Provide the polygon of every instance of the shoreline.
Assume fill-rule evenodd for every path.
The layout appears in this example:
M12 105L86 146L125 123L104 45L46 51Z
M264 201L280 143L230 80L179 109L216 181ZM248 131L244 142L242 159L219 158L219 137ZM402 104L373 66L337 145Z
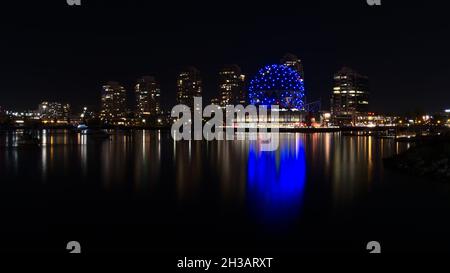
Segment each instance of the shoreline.
M440 137L430 138L418 140L417 145L402 153L388 158L383 159L384 166L389 169L402 173L408 174L439 181L450 183L450 136L444 136Z
M385 131L396 127L377 127L373 128L361 127L332 127L330 128L280 128L277 130L281 133L309 133L307 132L316 133L340 132L365 131L369 132ZM20 127L12 126L4 127L0 126L0 131L32 130L79 130L73 126L66 126L26 126ZM95 130L120 130L124 131L139 130L170 130L171 126L148 127L136 126L94 126L89 128ZM250 131L247 127L246 132ZM236 127L234 131L237 131Z

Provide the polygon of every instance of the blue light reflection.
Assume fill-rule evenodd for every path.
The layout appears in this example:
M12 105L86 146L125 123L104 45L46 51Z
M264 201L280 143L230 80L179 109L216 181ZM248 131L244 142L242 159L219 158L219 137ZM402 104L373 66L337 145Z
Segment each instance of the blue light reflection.
M257 216L275 223L278 221L284 222L290 219L295 219L299 212L302 200L306 182L306 169L305 152L303 142L297 137L295 142L281 143L278 151L274 152L262 152L258 151L256 142L250 145L248 161L248 183L247 194L250 207Z

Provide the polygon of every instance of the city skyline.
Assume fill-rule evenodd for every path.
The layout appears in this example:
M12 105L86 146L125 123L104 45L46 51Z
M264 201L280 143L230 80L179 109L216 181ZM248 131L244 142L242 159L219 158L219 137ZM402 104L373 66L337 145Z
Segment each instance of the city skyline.
M140 82L151 79L156 86L153 96L158 95L158 101L153 103L157 105L158 111L168 111L176 104L184 104L178 98L180 92L166 94L168 93L161 90L160 83L155 75L159 73L155 73L142 76L137 76L133 84L125 85L122 82L114 80L108 80L102 84L100 90L105 88L109 84L119 85L124 91L124 111L138 112L139 104L139 93L136 89ZM223 64L219 70L217 71L214 84L216 87L208 92L206 98L203 97L204 91L204 87L203 80L201 76L202 72L194 66L190 65L184 66L174 78L174 82L178 85L180 75L190 70L194 70L198 74L201 92L196 92L197 96L202 96L206 101L217 102L223 107L221 98L223 94L223 74L225 70L230 70L239 74L239 82L243 82L241 88L245 94L243 96L248 92L248 85L249 75L243 72L239 65L235 64ZM336 82L336 75L345 70L359 74L356 70L349 66L343 65L333 73L330 79L331 85L328 96L312 99L319 101L325 106L322 110L328 110L333 111L333 104L332 100L335 94ZM401 115L410 114L418 112L429 113L438 112L449 108L444 105L442 108L425 110L423 106L418 105L401 111L384 111L375 109L368 104L366 112L373 112L385 114L392 114ZM279 59L279 63L292 68L300 74L304 80L304 65L301 58L289 52ZM45 101L58 101L72 105L76 105L75 109L81 109L88 106L98 112L102 112L102 104L95 101L84 102L80 101L73 104L69 101L65 100L49 99L48 97L38 99L39 103ZM4 110L23 112L36 110L33 106L29 108L8 107L4 104L0 106ZM234 102L241 102L236 104L243 104L242 95L241 93L241 100L235 98ZM101 101L103 97L100 91L99 100ZM312 96L305 92L306 98ZM167 103L168 100L173 101L172 105ZM163 99L167 102L164 104L160 103ZM370 83L367 83L368 90L370 90ZM375 91L375 96L370 96L370 100L377 95ZM367 79L371 77L362 75ZM169 94L173 98L168 98ZM37 105L34 101L32 104ZM181 88L177 86L176 89Z
M151 17L141 16L143 11L150 7L145 4L141 6L85 3L87 8L81 7L75 10L64 3L60 5L48 5L49 16L43 18L26 10L19 20L7 17L0 19L0 27L5 30L3 37L6 42L0 46L3 61L0 70L5 79L2 86L3 97L0 103L5 108L29 109L44 98L54 101L69 101L75 109L88 105L96 105L99 99L98 86L112 80L118 81L128 89L133 87L137 78L144 75L154 75L160 83L161 92L161 104L166 107L175 103L176 84L174 80L178 72L186 65L193 65L201 71L204 85L203 94L207 101L216 95L218 74L223 64L233 63L239 65L244 75L253 75L264 65L275 63L287 52L293 53L301 58L305 68L307 97L309 101L321 99L325 105L329 104L329 93L333 86L333 74L343 66L348 66L371 78L372 104L373 110L381 112L408 112L421 107L425 112L449 107L445 104L450 100L446 80L450 75L448 55L445 50L450 46L448 35L449 24L443 17L435 16L426 20L415 20L422 16L420 6L414 5L406 6L385 3L382 9L368 6L363 0L358 4L342 4L339 14L333 14L331 7L326 9L308 5L299 5L300 16L288 11L277 17L277 8L284 8L282 3L268 10L263 7L253 7L242 5L240 10L232 13L235 20L225 24L222 20L230 17L227 7L216 13L199 14L194 3L168 16L171 7L151 7L159 13ZM125 20L101 22L98 14L122 15ZM36 10L46 9L48 4L40 3ZM400 13L405 15L400 23L396 18ZM438 14L442 13L437 6L432 8ZM157 23L164 18L167 24ZM56 20L60 20L58 25L52 24Z
M302 256L336 254L346 255L420 253L450 253L450 89L450 22L447 9L431 1L388 0L233 1L188 1L96 0L24 1L5 1L0 18L0 155L2 224L0 230L0 252L57 254L148 253L146 263L153 269L189 271L218 271L287 272L303 270Z
M175 104L183 104L192 108L193 97L202 97L204 101L213 104L219 104L222 108L226 105L251 104L251 100L248 96L250 79L257 75L245 75L237 64L226 64L217 72L218 76L215 92L210 99L204 99L203 94L203 86L202 72L193 66L185 66L176 76L177 92L174 96L175 102L171 105L161 105L161 98L164 93L160 87L160 83L154 75L147 75L136 78L134 85L127 86L118 81L110 80L101 85L99 93L99 101L91 103L82 103L74 107L71 101L57 101L46 98L40 98L37 107L31 107L27 109L10 108L0 105L0 109L4 112L27 112L34 111L42 115L42 104L56 104L58 108L65 107L70 108L65 113L73 114L86 111L86 109L97 112L102 119L107 119L104 112L106 108L117 108L115 113L108 113L109 117L124 118L126 113L134 113L137 117L156 116L168 113ZM371 107L373 96L371 92L369 76L361 74L349 66L343 66L333 74L333 84L328 96L312 103L320 102L321 111L327 111L342 116L361 113L373 113L405 116L409 115L441 113L449 108L447 107L427 111L417 108L404 112L381 112ZM304 66L300 58L291 53L287 53L280 59L279 63L298 72L304 82ZM362 99L357 106L346 110L345 103L351 102L352 92ZM113 94L120 95L119 102L112 100ZM121 104L112 106L112 102ZM312 102L305 100L306 105ZM341 92L341 88L348 91ZM308 92L304 92L307 98ZM109 104L104 100L110 100ZM344 102L344 92L346 97Z
M186 66L180 70L176 77L177 91L173 96L173 104L161 105L161 98L165 93L160 87L160 81L152 74L137 77L133 85L128 86L114 80L109 80L100 86L99 93L99 102L81 102L75 107L70 108L75 111L88 107L101 115L105 107L105 95L110 87L112 94L117 87L122 95L119 112L132 112L139 116L151 115L157 115L169 111L176 104L191 105L186 99L193 96L202 97L205 101L223 106L228 105L249 104L248 87L251 77L257 76L257 72L253 75L244 74L239 66L235 64L226 64L217 72L216 87L215 92L207 98L203 97L204 84L201 76L202 72L193 66ZM332 86L327 97L316 98L322 105L321 110L326 111L346 113L341 109L336 111L336 96L341 94L339 84L347 82L347 76L344 76L346 80L340 81L340 75L349 75L352 80L348 80L351 86L345 87L350 97L351 89L361 89L358 93L362 94L364 101L363 111L359 110L360 106L352 110L356 113L372 112L382 114L391 114L402 115L418 113L436 113L448 109L448 107L426 111L422 108L412 108L404 112L397 111L385 112L374 109L369 102L378 94L372 95L369 77L361 74L353 68L347 66L343 66L333 74ZM279 63L296 70L304 81L304 67L301 59L291 53L286 53ZM7 107L0 105L2 111L24 112L31 111L42 112L40 106L34 107L39 103L55 102L56 100L42 97L31 108L22 109L15 107ZM59 100L58 103L73 106L71 101ZM180 84L184 80L189 80L194 82L185 84ZM361 78L364 82L357 84L355 79ZM192 86L199 90L191 90ZM306 99L306 103L312 102ZM305 95L309 97L306 90Z

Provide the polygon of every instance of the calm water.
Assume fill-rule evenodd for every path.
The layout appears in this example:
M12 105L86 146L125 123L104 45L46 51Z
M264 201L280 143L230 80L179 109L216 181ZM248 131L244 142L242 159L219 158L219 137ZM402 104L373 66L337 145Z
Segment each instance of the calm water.
M280 149L276 152L260 152L258 142L246 141L222 142L174 142L167 131L114 132L111 141L103 141L65 131L38 131L42 146L9 147L17 142L21 131L0 134L0 208L2 219L0 230L1 250L25 250L65 251L65 244L72 240L81 241L84 251L117 251L121 250L178 253L210 253L228 251L233 254L249 252L284 253L327 251L346 251L365 252L365 243L374 240L382 241L384 251L450 251L450 224L447 219L450 211L450 193L448 185L395 173L383 168L382 159L405 150L409 145L367 137L346 137L338 133L311 134L291 133L281 135Z

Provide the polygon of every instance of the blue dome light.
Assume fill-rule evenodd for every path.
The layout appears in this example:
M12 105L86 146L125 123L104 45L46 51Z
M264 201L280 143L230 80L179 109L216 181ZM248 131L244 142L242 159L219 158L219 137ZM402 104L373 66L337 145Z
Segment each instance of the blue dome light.
M301 110L304 106L304 83L299 73L293 69L285 65L268 65L261 69L254 78L250 81L249 92L249 100L251 104L256 105L267 105L265 106L277 105L281 108L288 109L294 109Z

